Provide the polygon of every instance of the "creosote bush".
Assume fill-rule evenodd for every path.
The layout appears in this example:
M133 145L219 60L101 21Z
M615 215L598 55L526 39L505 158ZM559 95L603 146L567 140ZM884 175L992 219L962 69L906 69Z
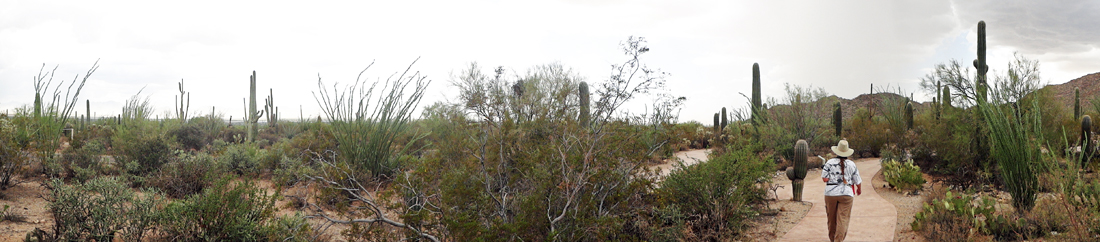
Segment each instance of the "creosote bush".
M228 178L222 178L214 182L210 189L205 189L202 193L192 195L183 200L169 203L164 210L165 218L163 228L167 239L175 241L273 241L280 240L292 234L284 234L274 225L279 225L275 212L275 201L278 194L270 195L250 182L233 182Z
M50 230L37 229L27 234L27 241L112 241L117 238L123 241L142 241L153 229L159 218L159 208L165 204L165 200L154 190L146 190L139 194L134 192L118 178L96 178L82 184L68 185L57 179L48 182L53 189L48 200L48 208L52 213L54 224Z
M757 215L760 203L764 198L765 190L756 184L762 180L771 179L773 167L770 157L764 157L755 153L753 147L744 147L728 146L725 154L715 154L706 162L684 167L674 171L660 183L658 193L664 202L665 209L674 209L683 214L694 215L683 219L688 222L690 232L679 235L696 237L680 237L689 240L712 240L739 233L746 228L747 221Z

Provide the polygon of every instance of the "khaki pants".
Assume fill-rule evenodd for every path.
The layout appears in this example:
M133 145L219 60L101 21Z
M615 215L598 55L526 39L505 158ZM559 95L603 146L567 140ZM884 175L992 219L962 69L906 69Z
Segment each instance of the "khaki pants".
M840 242L845 240L846 235L848 228L853 201L853 197L849 196L825 196L825 203L827 215L830 241L836 242Z

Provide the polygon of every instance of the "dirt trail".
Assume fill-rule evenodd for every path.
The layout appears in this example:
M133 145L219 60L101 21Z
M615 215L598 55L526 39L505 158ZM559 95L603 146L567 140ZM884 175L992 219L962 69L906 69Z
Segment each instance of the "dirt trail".
M676 168L675 163L676 165L677 160L683 161L684 164L688 166L696 164L707 160L711 149L695 149L697 150L692 150L675 152L674 156L676 157L676 160L668 160L662 164L650 166L650 168L655 170L659 168L660 169L660 173L659 177L664 177L669 175Z
M861 195L855 197L846 241L893 241L897 217L897 212L894 205L877 194L871 181L881 168L881 164L878 158L862 159L855 162L860 172L861 177L864 183ZM805 242L822 241L829 241L826 214L824 206L824 182L820 181L820 169L808 171L803 191L803 200L813 204L812 208L798 224L777 241ZM790 181L785 179L784 187L778 190L777 194L781 200L791 198Z

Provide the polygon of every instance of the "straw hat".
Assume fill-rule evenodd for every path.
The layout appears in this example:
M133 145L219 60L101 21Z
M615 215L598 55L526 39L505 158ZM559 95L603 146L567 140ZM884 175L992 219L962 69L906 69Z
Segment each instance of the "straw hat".
M845 140L840 140L837 146L832 146L831 149L837 156L842 157L850 157L854 152L854 150L850 148L847 141Z

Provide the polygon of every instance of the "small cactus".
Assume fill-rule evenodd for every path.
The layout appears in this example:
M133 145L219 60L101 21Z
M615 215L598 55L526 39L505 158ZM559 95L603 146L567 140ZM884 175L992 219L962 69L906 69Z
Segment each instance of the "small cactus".
M809 155L809 150L808 143L804 140L798 140L795 145L792 160L793 166L787 169L787 176L792 182L792 190L793 194L792 201L802 201L802 192L807 170L807 158Z
M913 127L913 109L912 102L906 102L905 106L904 107L904 115L906 127L907 130L911 130Z
M1082 148L1081 163L1082 167L1086 166L1092 155L1094 150L1094 145L1091 139L1092 129L1092 124L1090 115L1084 115L1081 119L1081 138Z
M841 104L838 102L834 104L833 122L835 129L835 135L839 138L843 137L842 136L842 130L843 126L842 119L842 113Z
M1080 103L1080 93L1079 88L1075 87L1074 92L1074 111L1073 109L1074 115L1074 119L1076 120L1081 118Z

